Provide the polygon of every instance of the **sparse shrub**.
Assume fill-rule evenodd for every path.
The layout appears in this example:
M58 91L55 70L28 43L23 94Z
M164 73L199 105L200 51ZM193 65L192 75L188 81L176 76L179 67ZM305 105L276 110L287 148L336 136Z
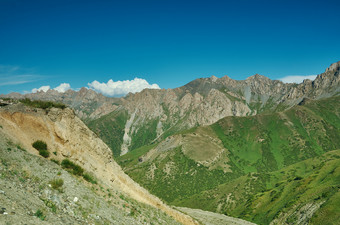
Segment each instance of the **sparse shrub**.
M60 162L59 161L55 159L52 159L50 160L58 165L60 165Z
M16 145L17 149L24 151L26 151L24 148L19 145Z
M32 145L33 147L39 151L46 150L47 150L47 145L44 141L39 140L35 141Z
M74 168L73 166L73 174L80 176L83 174L84 170L83 168L78 165L75 164Z
M52 153L55 155L57 155L57 152L55 151Z
M37 108L48 109L53 107L58 108L65 109L66 107L66 105L62 103L57 103L49 101L33 100L31 100L27 98L25 99L20 100L20 102L28 106Z
M83 174L83 178L88 182L92 183L93 184L97 184L96 180L90 175L90 174L87 173Z
M71 169L74 164L73 162L68 159L64 159L61 164L63 168L70 169Z
M44 141L38 140L36 141L32 144L33 147L38 150L40 155L46 158L50 157L49 156L49 153L47 149L47 145Z
M50 208L53 213L56 213L57 211L57 207L53 201L46 199L42 199L44 198L40 199L45 203L46 206Z
M137 212L136 208L132 207L130 210L130 212L129 216L135 216Z
M46 150L43 150L39 151L39 154L45 158L48 158L49 156L49 152Z
M67 159L64 159L61 164L61 166L69 171L75 175L81 176L83 174L84 170L83 168L78 165Z
M63 179L59 178L60 179L54 179L49 182L51 185L53 189L60 190L64 183Z
M42 210L38 209L34 215L35 216L41 219L41 220L45 220L46 216L43 214Z

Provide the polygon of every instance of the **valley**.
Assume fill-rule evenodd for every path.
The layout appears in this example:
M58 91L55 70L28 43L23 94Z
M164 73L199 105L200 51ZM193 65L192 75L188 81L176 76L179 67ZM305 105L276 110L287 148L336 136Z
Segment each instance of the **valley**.
M12 93L0 96L6 102L0 109L1 152L4 185L0 187L7 195L0 195L6 204L6 209L12 207L10 201L18 201L11 192L11 188L18 190L24 185L30 190L29 197L19 208L19 213L10 218L35 218L35 223L42 223L46 220L38 220L35 215L39 209L50 223L72 222L81 223L115 224L119 221L128 224L218 224L222 223L241 224L336 224L340 215L339 207L340 171L340 62L336 62L319 75L314 81L306 80L301 84L285 83L256 74L244 80L234 80L226 76L219 78L215 77L201 78L175 89L148 89L119 98L110 98L84 87L77 91L69 90L63 93L51 90L27 94ZM88 178L73 175L61 165L65 158L84 169ZM46 142L50 152L45 160L31 144L38 140ZM49 186L48 174L55 179L61 177L64 181L64 192L60 193ZM88 196L82 204L72 201L76 192ZM98 211L89 206L94 202L90 199L98 199ZM56 212L62 213L65 219L55 217ZM117 211L114 216L108 214L109 211ZM35 201L34 208L28 206ZM101 213L102 206L107 209ZM39 163L36 167L31 162ZM37 173L36 178L30 175ZM93 179L96 183L87 181ZM67 191L74 189L78 192Z
M282 221L279 223L288 223L289 219L294 217L288 213L295 213L294 209L309 204L315 203L314 198L326 205L330 204L333 211L335 207L331 202L335 200L339 190L338 173L339 163L338 156L340 145L340 97L334 97L315 101L310 101L300 106L296 106L284 112L244 117L227 117L208 127L200 127L169 137L155 146L146 147L138 149L118 158L118 162L123 168L126 173L153 193L171 204L217 212L230 216L242 218L260 224L268 224L272 221ZM305 217L304 222L308 221L310 217ZM286 216L281 210L288 211ZM304 199L300 202L296 199ZM316 212L315 218L319 216Z

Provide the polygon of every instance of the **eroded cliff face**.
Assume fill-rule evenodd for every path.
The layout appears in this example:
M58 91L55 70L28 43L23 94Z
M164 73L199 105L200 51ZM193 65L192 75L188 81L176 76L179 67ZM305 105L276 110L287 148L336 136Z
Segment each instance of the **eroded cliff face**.
M20 144L31 153L36 155L39 153L32 147L32 143L37 140L42 140L46 142L50 151L58 154L54 158L61 160L67 158L82 166L86 170L92 172L99 180L117 191L123 192L127 194L138 201L157 207L183 224L197 224L193 219L173 209L166 205L158 198L150 194L126 175L112 157L112 153L105 143L92 132L86 126L74 113L74 111L68 108L63 110L54 108L47 111L39 109L34 109L26 107L20 104L17 104L0 109L0 122L5 132L11 139Z

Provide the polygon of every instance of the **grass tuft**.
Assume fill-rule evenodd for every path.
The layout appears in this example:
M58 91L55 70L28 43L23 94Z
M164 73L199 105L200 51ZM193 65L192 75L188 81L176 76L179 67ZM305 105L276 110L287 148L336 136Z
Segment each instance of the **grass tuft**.
M86 173L84 175L83 173L83 178L88 182L92 183L93 184L97 184L97 182L90 174Z
M42 221L45 220L46 216L47 215L44 215L43 211L39 209L35 212L34 216L35 216L42 220Z
M64 183L63 179L59 178L60 179L54 179L49 182L50 183L52 188L56 190L61 190L62 187Z
M78 165L74 163L68 159L64 159L61 164L61 166L65 169L69 171L73 174L78 176L82 176L84 171L84 169Z

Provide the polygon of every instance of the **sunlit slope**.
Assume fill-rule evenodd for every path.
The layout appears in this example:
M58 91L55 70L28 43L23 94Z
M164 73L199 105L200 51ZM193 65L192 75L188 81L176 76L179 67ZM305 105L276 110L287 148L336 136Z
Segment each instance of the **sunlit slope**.
M200 127L169 137L157 145L135 150L119 158L118 162L130 176L156 195L167 201L177 205L197 208L201 208L224 213L261 223L268 223L282 213L283 207L273 200L271 206L266 209L273 211L268 220L262 217L270 212L265 209L261 212L253 211L254 207L258 210L259 206L251 204L253 200L249 197L262 193L274 182L277 182L282 178L271 180L272 174L280 173L288 168L311 158L321 159L326 152L340 148L340 96L316 101L305 100L301 104L283 112L245 117L227 117L208 127ZM228 212L228 195L235 189L239 191L243 197L241 202ZM297 181L292 181L292 185L318 172L317 165L309 167L311 171L301 170ZM258 180L251 192L247 184L253 180ZM339 178L331 176L330 180L334 182L332 185L339 183ZM294 180L296 175L290 175L281 179ZM308 195L304 198L313 202L314 197ZM297 191L292 189L286 189L287 193ZM289 188L290 186L281 185L282 187ZM330 162L332 157L328 156ZM245 210L240 211L239 207ZM244 194L249 192L249 196ZM216 196L224 196L220 198Z

